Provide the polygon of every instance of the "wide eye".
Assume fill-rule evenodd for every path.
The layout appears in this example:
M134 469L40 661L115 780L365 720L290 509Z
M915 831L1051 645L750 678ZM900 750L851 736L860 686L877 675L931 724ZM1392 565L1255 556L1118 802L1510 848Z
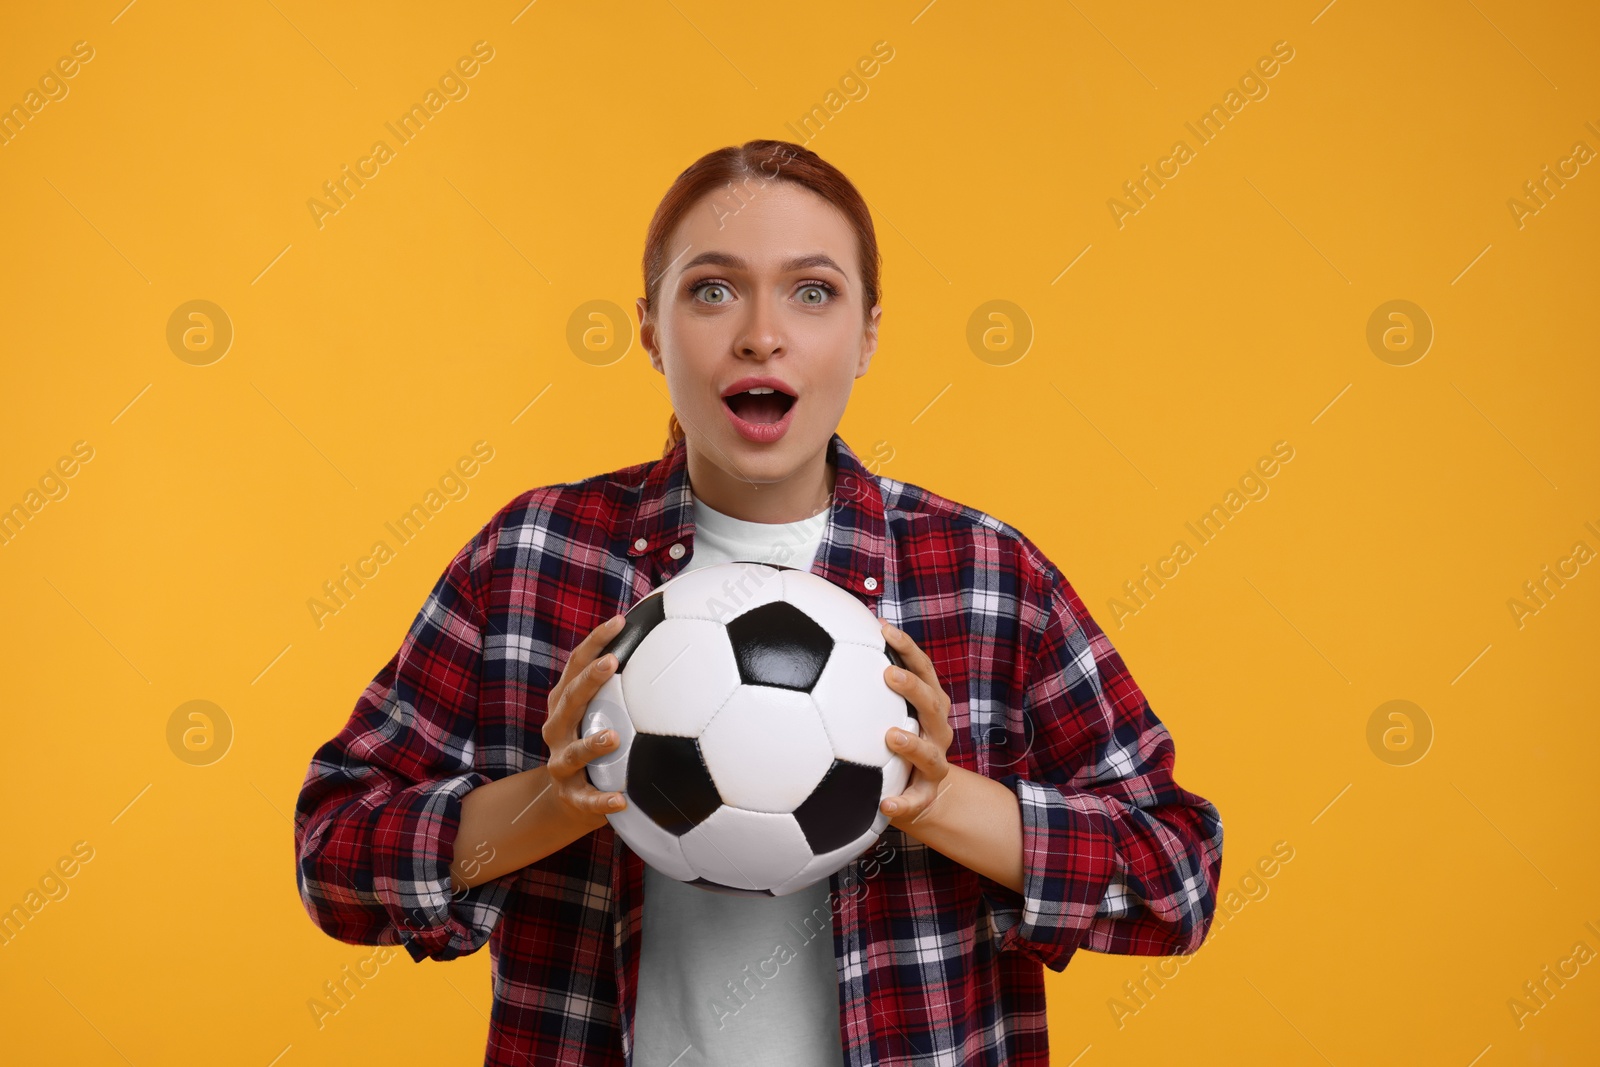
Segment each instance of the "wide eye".
M705 282L693 287L691 291L698 294L703 290L716 293L717 297L713 300L702 297L708 304L720 304L726 302L727 291L725 286L718 282Z
M819 284L808 284L800 290L802 302L814 305L824 303L832 294L830 287Z

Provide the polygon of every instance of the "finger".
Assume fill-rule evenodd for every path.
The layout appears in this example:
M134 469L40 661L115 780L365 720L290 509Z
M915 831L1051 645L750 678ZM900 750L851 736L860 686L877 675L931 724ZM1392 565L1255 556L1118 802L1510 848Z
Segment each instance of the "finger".
M912 673L930 685L938 687L938 678L930 657L903 631L884 622L881 627L886 641L901 658Z
M561 726L565 729L569 724L576 728L578 716L586 709L589 702L614 673L617 667L617 658L614 654L608 653L589 663L562 691L559 700L561 706L557 713L561 716Z
M884 680L893 690L909 701L916 710L919 724L925 736L938 734L938 725L946 719L944 693L935 685L931 685L913 673L891 666L885 669Z
M930 740L917 738L898 728L891 728L888 732L887 742L892 751L904 758L925 775L938 776L939 772L938 763L942 754Z
M900 794L884 799L879 808L901 822L914 821L926 811L937 797L937 790L925 782L919 781Z
M615 654L600 655L600 651L621 629L621 615L614 617L592 631L574 650L563 667L559 681L552 691L551 712L562 720L561 725L565 728L567 719L576 719L576 713L587 707L588 702L614 671L617 665Z
M588 634L577 646L569 658L567 666L575 673L585 668L600 655L605 646L621 632L625 619L624 615L618 614L603 622Z
M919 711L919 717L923 719L923 725L936 735L940 733L943 724L948 718L950 702L942 687L930 657L920 649L907 634L888 624L883 625L886 640L901 658L912 675L926 687L929 700L925 705L913 700ZM933 713L930 717L923 718L923 710Z
M620 632L624 616L619 614L605 621L588 633L572 651L563 665L559 679L555 688L561 688L570 683L598 657L601 649Z
M559 774L564 777L570 777L582 771L594 759L614 751L617 743L616 730L606 729L595 733L587 737L576 738L569 743L563 746L555 762L559 765Z
M582 809L598 813L616 812L622 810L626 802L623 793L595 789L585 778L567 793L568 802Z
M902 656L907 665L904 681L897 676L895 667L886 668L884 677L887 683L916 707L918 720L925 734L948 746L954 735L948 723L951 703L939 682L929 659L918 650L914 656L908 653ZM920 674L915 668L918 657L925 666ZM910 645L910 640L901 635L902 639Z
M594 658L600 649L620 632L625 615L618 613L594 628L574 650L574 656L581 654L590 659Z
M929 785L926 791L926 799L917 806L909 821L913 823L919 820L933 810L950 787L952 783L947 779L936 788Z

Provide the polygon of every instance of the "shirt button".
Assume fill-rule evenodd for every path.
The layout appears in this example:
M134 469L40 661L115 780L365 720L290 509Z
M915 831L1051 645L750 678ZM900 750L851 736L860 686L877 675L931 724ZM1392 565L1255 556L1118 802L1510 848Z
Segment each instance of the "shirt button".
M644 538L641 537L634 542L634 547L636 550L643 551L648 547L648 541Z
M685 554L685 549L681 543L675 543L670 547L668 555L674 560L681 559Z
M874 577L867 577L864 581L865 588L870 591L876 589L878 585L878 580Z

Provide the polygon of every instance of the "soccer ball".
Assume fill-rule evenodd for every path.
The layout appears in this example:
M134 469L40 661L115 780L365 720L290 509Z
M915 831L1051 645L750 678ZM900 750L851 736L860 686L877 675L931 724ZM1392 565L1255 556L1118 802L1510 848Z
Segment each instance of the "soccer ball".
M879 802L904 791L912 766L885 745L886 731L894 725L921 736L914 707L883 680L884 667L905 664L884 639L876 616L851 594L818 575L787 566L742 561L698 568L675 576L628 610L622 631L604 649L618 657L618 668L591 700L579 728L583 736L614 729L620 744L586 764L590 782L601 791L624 791L628 806L606 816L620 838L658 872L711 891L742 895L783 896L830 876L874 844L888 823Z

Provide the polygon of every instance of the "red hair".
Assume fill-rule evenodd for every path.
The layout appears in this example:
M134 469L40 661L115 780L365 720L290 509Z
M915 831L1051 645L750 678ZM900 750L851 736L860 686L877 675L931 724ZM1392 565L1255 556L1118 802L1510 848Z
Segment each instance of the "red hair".
M739 146L730 146L707 153L682 172L662 198L649 225L642 262L647 311L656 310L661 280L669 266L667 240L681 219L709 193L758 181L784 180L811 190L840 210L856 233L864 296L864 318L879 303L881 261L874 228L866 202L844 174L810 150L791 142L772 140L750 140ZM669 416L668 435L662 456L668 455L684 435L675 413Z

